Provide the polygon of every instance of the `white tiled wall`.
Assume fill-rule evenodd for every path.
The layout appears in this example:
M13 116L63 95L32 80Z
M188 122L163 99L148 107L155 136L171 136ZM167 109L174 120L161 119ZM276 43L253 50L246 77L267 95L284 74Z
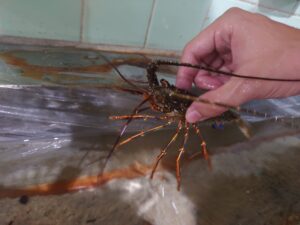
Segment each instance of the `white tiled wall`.
M227 10L232 7L238 7L248 11L255 12L263 14L276 21L284 23L288 25L293 26L300 29L300 9L298 0L212 0L210 9L207 17L204 23L206 27L208 25L221 15Z

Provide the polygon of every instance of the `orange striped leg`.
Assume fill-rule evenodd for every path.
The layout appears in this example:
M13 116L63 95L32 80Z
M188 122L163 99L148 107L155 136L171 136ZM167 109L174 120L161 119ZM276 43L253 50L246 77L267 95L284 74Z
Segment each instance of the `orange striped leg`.
M185 147L189 136L189 125L187 122L185 125L184 140L181 148L179 149L179 153L176 160L176 172L177 184L177 188L178 192L180 190L181 182L181 166L180 164L181 158L185 151Z
M171 124L171 122L167 122L166 124L160 125L149 129L145 131L138 132L138 133L126 139L119 143L116 147L118 147L122 145L126 144L131 141L135 139L151 132L157 131Z
M192 125L195 130L196 134L199 136L201 144L201 148L202 152L201 153L202 153L204 158L208 163L209 168L212 169L212 165L209 154L207 148L206 142L204 140L200 130L197 126L198 125L194 124ZM190 158L193 158L200 153L195 153L197 154L195 154Z
M156 116L144 114L137 114L135 115L126 115L114 116L110 116L109 119L114 120L126 120L130 118L133 119L145 119L143 120L152 119L162 120L167 119L167 116Z
M99 175L100 176L102 175L106 166L108 162L108 161L112 155L120 141L121 138L124 134L128 126L133 119L132 116L136 115L140 110L143 105L148 101L149 101L150 96L149 96L141 102L136 106L132 112L131 117L128 117L127 121L125 123L121 129L119 134L113 146L106 157L106 158L102 166L101 171Z
M153 167L151 174L150 179L152 179L159 163L162 158L167 154L167 150L172 143L177 139L178 135L180 132L182 128L182 123L183 122L179 121L178 126L176 131L168 143L164 148L162 148L160 153L157 157L156 161Z

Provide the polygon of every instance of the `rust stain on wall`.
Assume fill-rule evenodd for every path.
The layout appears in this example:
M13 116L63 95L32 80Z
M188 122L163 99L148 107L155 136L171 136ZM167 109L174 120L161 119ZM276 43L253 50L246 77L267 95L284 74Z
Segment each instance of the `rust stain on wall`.
M5 52L0 54L0 58L8 64L22 70L22 76L29 77L38 80L42 80L45 74L50 75L54 78L58 79L61 78L63 73L68 73L72 72L81 73L93 73L104 74L109 72L113 69L112 65L116 66L125 65L131 65L141 67L145 67L151 60L144 58L136 58L114 59L110 62L112 63L94 64L86 66L64 66L60 67L56 66L36 65L30 64L25 58L17 56L18 53L25 53L20 51L11 51ZM72 78L72 80L81 79L83 78L77 76ZM86 61L89 58L85 58ZM66 77L62 78L66 80ZM89 79L85 77L84 79Z

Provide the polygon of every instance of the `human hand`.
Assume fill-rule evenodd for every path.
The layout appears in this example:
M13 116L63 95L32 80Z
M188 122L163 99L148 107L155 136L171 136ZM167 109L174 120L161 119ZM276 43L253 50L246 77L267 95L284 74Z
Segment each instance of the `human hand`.
M253 76L284 79L300 79L300 30L282 24L271 20L264 16L252 13L236 8L232 8L226 12L218 19L208 27L197 35L194 39L187 44L182 54L181 61L193 64L202 64L203 62L208 66L220 70L248 76ZM201 96L201 98L214 102L222 103L233 106L237 106L254 99L273 98L285 97L300 94L300 83L292 82L266 81L233 77L226 77L222 75L215 76L211 76L207 71L194 69L186 67L180 67L177 75L176 86L180 88L187 89L191 88L193 81L197 87L210 90ZM194 102L187 111L186 116L187 121L191 123L219 115L227 109L198 102Z

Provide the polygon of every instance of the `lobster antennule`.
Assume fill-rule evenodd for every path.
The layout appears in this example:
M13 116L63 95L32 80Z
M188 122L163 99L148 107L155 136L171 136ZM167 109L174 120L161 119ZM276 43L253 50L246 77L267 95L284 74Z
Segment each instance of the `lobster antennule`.
M159 86L159 82L157 76L156 77L156 72L158 68L158 65L156 61L154 61L149 64L148 63L147 70L147 77L149 84L150 88L152 89L157 86Z

